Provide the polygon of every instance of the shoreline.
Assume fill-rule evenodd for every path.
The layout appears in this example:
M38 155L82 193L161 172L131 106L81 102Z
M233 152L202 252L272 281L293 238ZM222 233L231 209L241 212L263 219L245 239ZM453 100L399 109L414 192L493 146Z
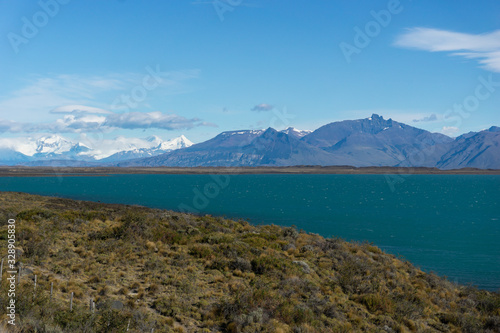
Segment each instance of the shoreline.
M230 175L245 174L355 174L363 175L374 174L388 174L409 175L413 174L430 175L500 175L500 169L482 169L468 168L448 170L442 170L435 168L415 167L362 167L340 166L301 166L279 167L36 167L14 166L0 166L0 177L50 177L56 176L60 177L75 176L104 176L112 174L226 174Z
M473 327L486 331L498 328L496 304L500 301L500 293L451 282L446 278L421 269L405 259L391 254L369 242L351 242L335 237L328 238L291 227L284 227L274 224L258 225L211 215L197 216L168 210L121 204L111 204L13 192L0 192L0 210L23 235L16 240L16 249L22 250L19 260L24 273L18 275L16 290L20 304L28 304L15 313L22 318L33 318L41 329L48 326L63 328L89 327L97 331L110 331L109 317L113 315L113 331L125 331L127 326L162 328L178 325L188 331L219 331L248 316L268 319L253 321L252 331L273 332L292 332L292 327L305 327L311 332L369 331L423 331L431 326L445 332ZM32 328L30 321L20 321L20 329ZM0 254L7 254L7 244L5 236ZM35 295L33 280L38 276ZM7 307L0 314L5 317Z
M295 225L289 226L272 223L258 223L252 222L247 218L239 218L222 215L215 215L207 213L186 212L180 210L164 208L138 204L129 204L125 203L73 198L62 195L57 195L37 194L29 192L7 191L0 190L0 197L12 195L14 196L19 195L24 196L35 197L50 201L72 203L72 207L78 206L111 207L118 209L122 208L143 211L160 211L181 216L190 216L202 219L207 217L231 221L243 221L255 228L263 228L271 226L281 228L279 229L295 228ZM410 263L416 268L428 274L434 274L439 277L450 282L452 282L447 275L430 270L423 269L416 263L403 256L402 254L392 253L386 248L390 248L394 246L383 245L372 242L366 239L360 239L346 238L336 235L327 236L304 229L300 229L300 232L325 239L338 239L350 244L369 244L378 247L386 254ZM454 283L455 285L464 287L469 286L491 293L500 292L500 289L480 287L470 281L465 283Z

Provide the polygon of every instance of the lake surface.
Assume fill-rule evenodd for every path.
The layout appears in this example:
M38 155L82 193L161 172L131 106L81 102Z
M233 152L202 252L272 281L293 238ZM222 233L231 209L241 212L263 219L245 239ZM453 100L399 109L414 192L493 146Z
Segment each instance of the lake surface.
M158 208L198 212L235 218L242 218L256 224L294 225L301 229L328 237L337 236L349 240L368 241L395 255L401 255L425 271L432 271L448 277L451 281L463 284L471 283L481 288L495 290L500 289L500 175L420 175L398 176L376 175L223 175L219 176L201 175L110 175L106 177L85 176L53 177L0 177L0 191L16 191L112 203L135 204Z

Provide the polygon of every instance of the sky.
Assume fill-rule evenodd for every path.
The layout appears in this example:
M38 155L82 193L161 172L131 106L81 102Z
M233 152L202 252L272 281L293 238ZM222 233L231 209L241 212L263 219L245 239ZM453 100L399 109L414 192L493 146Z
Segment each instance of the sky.
M290 127L312 130L333 121L367 118L373 113L431 131L454 136L500 124L500 2L496 0L471 1L467 0L351 0L182 0L160 1L114 0L105 1L55 0L26 1L0 0L0 138L37 137L56 134L75 140L111 139L118 136L142 138L155 135L165 140L184 135L195 143L210 139L222 131Z

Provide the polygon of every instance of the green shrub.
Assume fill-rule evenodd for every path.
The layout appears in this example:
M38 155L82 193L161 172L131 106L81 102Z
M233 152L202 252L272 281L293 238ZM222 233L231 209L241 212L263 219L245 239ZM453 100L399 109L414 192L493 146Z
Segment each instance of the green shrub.
M211 247L207 245L203 244L196 244L192 246L189 249L188 253L193 256L197 258L203 258L203 259L211 257L213 252Z
M28 221L33 221L43 219L48 219L56 215L52 212L44 209L36 208L35 208L33 209L26 210L21 212L16 215L16 219Z
M257 274L263 274L268 273L275 270L282 270L285 266L282 260L278 258L270 256L262 256L258 258L256 258L251 261L252 271Z
M382 295L378 294L369 294L361 296L360 301L361 304L365 305L368 310L373 313L379 311L385 313L393 313L393 303L391 299Z

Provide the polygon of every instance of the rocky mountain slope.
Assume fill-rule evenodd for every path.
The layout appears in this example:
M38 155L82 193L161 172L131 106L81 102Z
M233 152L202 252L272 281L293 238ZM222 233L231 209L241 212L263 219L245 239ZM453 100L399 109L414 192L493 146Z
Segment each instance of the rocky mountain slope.
M375 166L402 167L436 167L442 169L470 168L491 169L500 169L500 128L495 127L476 133L468 133L454 139L442 134L430 132L374 114L370 118L334 122L323 126L313 131L302 131L292 128L280 131L271 128L260 130L245 130L224 132L209 140L194 145L184 136L167 141L163 141L155 136L145 139L119 137L114 140L104 140L93 149L82 143L73 143L61 137L51 136L31 142L18 142L14 144L6 139L0 139L0 165L65 166L141 166L150 167L165 166L176 167L221 166L225 167L252 166L292 166L303 165L334 166L345 165L359 167Z
M325 125L310 133L295 131L289 129L279 132L271 128L260 131L242 131L224 132L212 139L188 148L148 158L125 161L116 166L166 166L185 167L208 166L244 166L347 165L359 167L367 166L436 167L443 169L474 167L484 169L500 169L500 133L497 127L477 133L472 133L453 139L443 134L433 133L401 123L374 114L370 118L337 122Z

